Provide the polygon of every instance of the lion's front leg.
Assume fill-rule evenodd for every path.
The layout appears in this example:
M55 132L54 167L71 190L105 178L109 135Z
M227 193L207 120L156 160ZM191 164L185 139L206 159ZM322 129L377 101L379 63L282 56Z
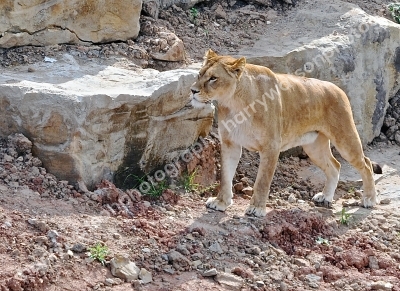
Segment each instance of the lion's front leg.
M219 193L216 197L211 197L207 200L206 205L209 208L221 211L225 211L227 207L232 204L232 199L233 195L232 190L232 180L234 176L242 151L242 147L229 141L225 141L221 140L221 185Z
M259 217L266 216L266 203L269 197L269 191L271 183L278 160L279 156L279 149L270 149L264 152L260 152L260 165L258 171L256 180L254 186L254 190L252 198L250 201L250 204L246 211L246 215L253 215Z

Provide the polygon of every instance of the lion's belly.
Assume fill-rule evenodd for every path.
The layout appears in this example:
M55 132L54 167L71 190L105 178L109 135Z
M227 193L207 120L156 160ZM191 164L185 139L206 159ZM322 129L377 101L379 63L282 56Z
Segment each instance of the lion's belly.
M299 146L313 143L316 139L318 135L318 132L314 131L312 132L308 132L298 137L292 137L292 138L288 140L284 140L283 138L282 142L281 151L285 151L291 148Z

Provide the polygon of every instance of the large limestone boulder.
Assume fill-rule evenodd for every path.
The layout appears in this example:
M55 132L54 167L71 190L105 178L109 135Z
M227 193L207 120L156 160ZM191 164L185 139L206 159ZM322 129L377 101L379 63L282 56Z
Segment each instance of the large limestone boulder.
M0 1L0 47L6 48L25 45L49 45L63 43L73 43L84 42L97 43L136 38L139 32L139 20L142 4L142 0L124 0L116 1L110 0L98 1L88 0L84 1L74 0L27 0L15 1L8 0L4 1Z
M213 113L212 108L196 109L184 106L188 103L190 86L194 81L198 71L190 70L176 70L161 73L155 70L130 70L117 63L112 66L99 65L91 62L80 64L70 55L66 54L54 61L37 63L29 69L24 65L5 70L0 69L0 136L4 137L12 133L21 132L33 142L33 151L43 162L45 167L59 178L73 182L82 181L90 188L104 178L111 179L117 171L133 175L138 175L149 172L175 153L192 145L200 135L207 135L212 123Z
M400 26L386 19L379 17L370 16L354 5L336 0L332 1L314 0L303 4L293 11L282 21L271 24L271 28L256 42L254 47L242 50L239 54L247 56L249 62L269 67L276 72L287 73L316 78L333 82L343 89L347 94L351 102L356 125L364 146L380 133L389 99L399 90L400 54Z

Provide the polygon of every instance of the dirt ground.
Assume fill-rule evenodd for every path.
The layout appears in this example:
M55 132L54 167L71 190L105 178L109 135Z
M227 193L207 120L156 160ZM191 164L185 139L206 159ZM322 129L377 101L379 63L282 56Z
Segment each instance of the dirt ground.
M358 207L360 182L358 174L347 164L343 162L341 178L332 209L317 207L310 200L313 195L323 189L323 174L305 157L289 157L280 161L274 177L267 216L261 219L243 215L251 197L244 189L253 185L258 167L258 154L245 151L234 179L235 188L234 205L224 213L206 209L204 204L212 189L201 194L194 191L166 190L160 199L151 199L133 190L124 191L107 182L100 183L95 192L85 192L65 181L60 181L40 165L41 161L32 155L30 142L21 135L0 140L0 259L0 291L41 290L290 290L400 290L400 198L400 147L389 141L378 142L367 149L366 154L384 167L384 174L375 176L382 203L371 210ZM275 1L269 6L249 5L240 1L216 2L198 5L199 16L194 19L191 13L174 7L162 12L158 21L144 16L141 22L150 22L150 27L163 27L176 33L184 42L187 53L187 61L175 64L152 60L150 56L156 45L143 33L135 43L118 43L87 47L64 45L43 48L24 47L0 51L0 65L5 67L39 61L66 51L83 60L92 59L103 61L122 56L142 67L165 69L200 61L206 49L212 48L221 53L235 54L243 46L251 46L258 33L268 28L268 21L285 17L287 11L303 4L301 0L294 6ZM144 275L128 283L111 274L110 261L119 254L125 254L145 273L151 273L151 278ZM371 14L386 16L385 5L390 1L378 0L373 1L347 0L359 5ZM104 265L89 257L89 248L99 242L109 248ZM218 170L218 145L216 144L217 166ZM351 216L342 215L342 208Z

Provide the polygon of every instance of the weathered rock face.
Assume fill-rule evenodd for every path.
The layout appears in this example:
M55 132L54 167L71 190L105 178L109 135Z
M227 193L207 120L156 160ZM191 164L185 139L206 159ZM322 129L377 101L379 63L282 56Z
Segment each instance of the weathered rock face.
M141 0L123 0L119 1L107 0L103 1L53 0L14 1L13 0L0 1L0 47L7 48L15 46L30 45L49 45L63 43L71 43L86 42L97 43L136 38L139 32L139 20L142 4Z
M34 73L28 73L27 67L23 66L0 72L0 136L6 136L12 133L21 132L33 142L33 150L43 162L48 171L60 178L71 182L80 181L91 187L104 178L111 179L117 170L130 169L129 173L149 172L162 163L175 151L188 147L201 135L206 135L211 127L213 115L212 108L196 109L185 107L188 102L190 86L198 72L190 70L176 70L161 73L155 70L145 70L138 72L114 66L103 66L88 63L80 66L71 55L66 54L55 63L38 63L32 66Z
M354 119L363 144L370 142L379 135L384 119L389 98L395 95L399 88L400 56L400 26L386 19L369 15L365 13L356 6L336 0L327 2L320 0L314 0L302 6L291 15L286 18L284 23L277 22L272 25L266 36L262 36L254 47L241 51L240 55L248 56L248 62L266 66L279 73L289 73L297 75L316 78L333 82L346 92L352 105ZM323 1L323 5L313 5L319 1ZM324 12L319 8L324 6Z

